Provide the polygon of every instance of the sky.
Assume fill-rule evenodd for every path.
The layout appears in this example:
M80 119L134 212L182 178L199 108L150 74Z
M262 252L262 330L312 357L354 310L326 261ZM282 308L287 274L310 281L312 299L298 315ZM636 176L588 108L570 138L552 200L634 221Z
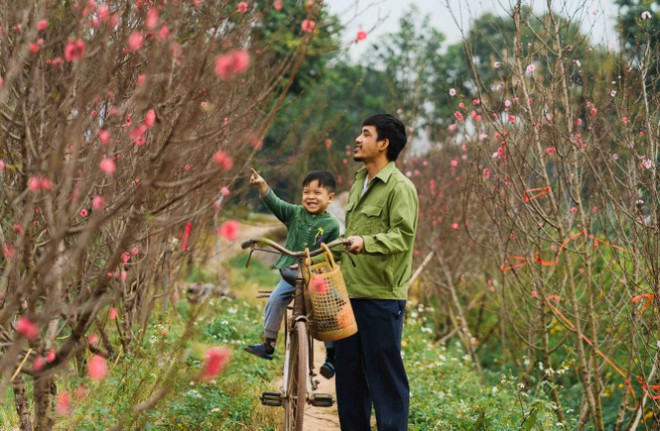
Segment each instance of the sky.
M461 41L461 31L459 25L467 32L471 20L487 12L501 15L512 9L515 0L325 0L332 13L337 14L346 27L343 38L351 58L356 59L368 48L370 42L377 41L379 36L398 29L398 19L415 3L423 14L429 14L431 18L431 25L445 34L447 46ZM614 27L617 10L613 0L566 0L553 2L553 9L581 23L581 30L590 36L594 42L613 47L616 39ZM547 10L546 0L527 0L522 3L530 6L539 13ZM354 43L358 31L364 31L368 33L366 41Z

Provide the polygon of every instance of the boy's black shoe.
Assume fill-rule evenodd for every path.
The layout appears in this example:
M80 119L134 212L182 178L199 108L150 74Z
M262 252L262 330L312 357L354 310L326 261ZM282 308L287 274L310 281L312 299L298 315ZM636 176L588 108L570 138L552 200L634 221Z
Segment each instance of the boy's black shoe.
M335 369L333 361L326 357L326 359L324 363L320 368L320 374L327 379L331 379L335 374Z
M244 348L244 350L259 357L269 360L273 360L274 347L273 343L267 341L262 344L254 345L249 345Z

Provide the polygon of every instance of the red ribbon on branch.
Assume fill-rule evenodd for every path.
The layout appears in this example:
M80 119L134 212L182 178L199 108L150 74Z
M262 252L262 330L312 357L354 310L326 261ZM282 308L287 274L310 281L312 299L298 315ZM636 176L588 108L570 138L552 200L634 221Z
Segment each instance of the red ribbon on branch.
M524 202L528 202L541 196L549 193L551 189L550 185L545 187L533 188L525 190L523 197Z
M186 226L183 238L181 249L182 251L186 251L187 247L188 238L189 238L192 228L192 223L188 222Z
M632 302L634 303L638 302L644 298L646 298L646 301L642 309L638 313L638 315L640 315L646 310L653 300L654 298L654 294L648 293L636 296L632 298Z
M587 229L582 230L569 236L560 246L554 261L548 260L543 260L537 251L534 261L542 265L549 266L554 266L558 264L562 252L570 241L587 234ZM506 258L500 267L500 271L502 272L523 266L529 263L527 258L520 256L513 256L513 255ZM594 240L594 248L598 246L601 243L622 251L628 253L628 250L604 240L598 238L593 235L588 235L587 238ZM518 263L508 266L504 266L511 260L516 260ZM520 262L522 259L526 262Z

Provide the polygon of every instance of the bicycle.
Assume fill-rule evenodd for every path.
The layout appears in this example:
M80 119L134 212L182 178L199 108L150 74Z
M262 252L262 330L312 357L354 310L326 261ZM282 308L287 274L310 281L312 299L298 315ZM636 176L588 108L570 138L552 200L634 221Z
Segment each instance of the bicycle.
M287 320L285 335L285 350L283 376L283 386L281 392L263 392L260 398L262 405L283 407L285 411L284 424L285 431L302 431L305 403L320 407L331 407L334 403L334 399L331 394L313 393L319 385L314 370L312 329L314 325L313 316L306 291L310 288L311 272L309 277L300 276L296 277L292 311L291 315ZM254 251L274 252L270 249L257 248L267 246L280 254L284 254L298 259L301 271L309 271L310 265L307 259L325 252L323 248L311 252L305 251L293 252L266 238L258 238L245 241L241 246L244 249L251 247L246 264L246 269L249 265L251 256ZM350 241L346 239L337 239L327 244L328 249L341 245L345 246L350 245Z

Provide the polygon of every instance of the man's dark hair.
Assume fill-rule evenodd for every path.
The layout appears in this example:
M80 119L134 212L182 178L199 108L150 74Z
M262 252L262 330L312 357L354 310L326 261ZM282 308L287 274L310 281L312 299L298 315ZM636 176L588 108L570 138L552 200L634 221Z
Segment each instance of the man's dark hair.
M308 186L311 182L316 180L319 186L327 189L329 193L334 193L336 185L335 178L330 172L326 171L311 171L304 179L302 183L303 187Z
M400 120L389 114L374 114L363 121L362 126L375 126L377 133L377 140L389 139L389 145L386 154L388 161L395 161L407 143L407 138L404 124Z

